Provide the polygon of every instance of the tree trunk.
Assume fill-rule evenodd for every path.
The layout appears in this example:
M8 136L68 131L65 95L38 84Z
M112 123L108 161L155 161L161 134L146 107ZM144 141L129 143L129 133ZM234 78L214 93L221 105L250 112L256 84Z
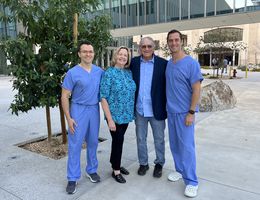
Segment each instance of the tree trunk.
M48 134L48 142L51 142L52 133L51 128L51 122L50 111L50 107L48 106L46 106L46 118L47 122Z
M67 137L66 126L64 114L62 106L61 99L59 99L59 103L60 119L61 123L62 137L62 143L65 144L67 143Z
M78 35L78 14L76 13L74 14L73 27L73 40L75 47L77 45Z

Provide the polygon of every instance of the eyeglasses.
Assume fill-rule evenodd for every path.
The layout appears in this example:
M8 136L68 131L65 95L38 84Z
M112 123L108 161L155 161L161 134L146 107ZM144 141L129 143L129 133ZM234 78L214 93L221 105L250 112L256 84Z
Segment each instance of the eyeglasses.
M142 45L141 48L144 49L148 48L149 49L153 48L153 46L151 45Z
M84 54L88 53L91 54L95 52L91 51L83 51L85 50L79 52Z

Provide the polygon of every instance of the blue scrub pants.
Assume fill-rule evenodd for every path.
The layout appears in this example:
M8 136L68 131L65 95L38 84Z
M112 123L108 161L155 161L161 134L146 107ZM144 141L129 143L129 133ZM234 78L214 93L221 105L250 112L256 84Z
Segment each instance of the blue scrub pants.
M187 113L175 114L168 113L168 119L169 139L170 147L173 157L176 171L182 174L183 179L186 185L191 185L195 186L198 185L198 181L196 173L196 157L195 152L194 129L194 123L190 126L186 126L185 124L185 120Z
M76 181L81 177L80 160L82 145L85 139L87 145L86 154L86 158L87 162L86 167L86 172L89 174L95 173L97 171L98 165L97 155L96 155L98 144L98 137L100 122L100 118L99 105L97 104L92 106L88 106L76 104L72 103L70 111L71 116L75 121L77 125L75 128L75 133L71 134L69 130L68 139L68 152L67 175L67 179L70 181Z

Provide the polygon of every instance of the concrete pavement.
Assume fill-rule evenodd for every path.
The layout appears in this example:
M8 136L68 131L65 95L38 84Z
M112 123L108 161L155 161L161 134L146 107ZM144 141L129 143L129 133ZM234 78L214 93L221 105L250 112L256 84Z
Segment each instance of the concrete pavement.
M152 177L153 167L153 161L155 154L150 130L148 140L150 169L144 177L138 176L136 172L138 168L134 123L130 124L126 134L122 164L131 171L129 176L125 176L127 184L119 184L112 179L109 159L111 140L107 127L102 119L100 137L108 139L99 144L98 152L99 166L99 173L103 181L94 185L83 175L77 187L77 193L73 195L67 195L65 191L66 183L66 165L67 157L59 160L55 160L18 148L16 144L47 134L45 114L45 109L38 109L25 113L21 113L18 117L7 111L15 93L11 89L10 77L0 77L0 200L16 200L20 199L27 200L61 200L68 199L93 200L118 199L131 200L157 200L161 199L168 200L172 199L177 200L188 199L183 196L184 186L182 180L175 183L167 181L167 176L173 168L173 160L169 149L168 138L168 131L166 131L166 161L162 177L158 179ZM234 109L210 113L199 113L196 117L197 172L200 184L199 191L197 199L202 200L260 200L260 194L260 145L260 73L249 72L247 79L229 80L224 81L231 87L237 98L237 104ZM54 133L60 132L59 113L57 109L52 109L52 128ZM85 150L82 150L82 172L84 172ZM215 80L204 80L204 85ZM238 71L238 76L244 76L244 72Z

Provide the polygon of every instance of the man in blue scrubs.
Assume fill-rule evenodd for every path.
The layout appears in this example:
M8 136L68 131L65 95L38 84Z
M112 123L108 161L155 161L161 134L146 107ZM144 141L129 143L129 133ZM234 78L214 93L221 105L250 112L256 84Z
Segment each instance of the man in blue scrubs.
M186 186L184 196L193 197L197 196L198 185L198 181L196 173L196 159L195 152L194 129L195 112L198 112L198 102L200 97L201 83L203 79L200 69L199 63L191 57L185 54L182 48L182 34L176 30L171 30L167 36L167 43L172 54L172 59L169 60L166 70L166 85L167 111L170 147L174 160L176 172L170 173L167 180L176 181L182 177Z
M86 141L87 146L86 153L87 151L86 158L87 162L85 171L88 178L95 183L100 181L100 177L97 173L98 163L96 152L97 152L99 127L100 125L99 100L99 90L100 82L103 72L103 70L92 63L94 56L94 49L90 42L82 42L78 48L78 55L80 59L80 63L69 70L66 75L62 87L62 104L69 128L68 133L68 151L67 174L68 184L66 190L68 194L75 194L77 181L81 177L80 158L82 143ZM71 98L71 102L69 102L69 98Z

